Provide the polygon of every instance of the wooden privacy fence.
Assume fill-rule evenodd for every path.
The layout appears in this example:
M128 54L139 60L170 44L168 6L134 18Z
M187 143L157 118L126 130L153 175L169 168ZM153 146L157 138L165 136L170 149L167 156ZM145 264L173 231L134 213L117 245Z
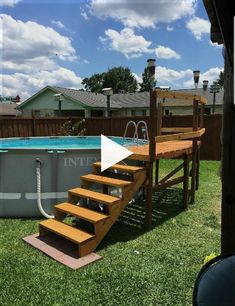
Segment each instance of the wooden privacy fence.
M59 135L59 131L64 123L69 120L76 122L83 118L73 117L74 118L63 117L37 118L21 117L0 118L0 138L13 137L51 136ZM206 133L202 138L201 159L208 160L220 160L221 154L221 149L220 136L222 125L222 115L205 115L204 121L204 125L206 129ZM123 136L126 124L131 120L135 121L144 120L148 123L149 117L125 117L99 118L86 118L85 121L86 135L90 136L93 135L100 135L100 134L116 136ZM162 122L162 127L186 127L192 125L192 116L188 115L181 116L164 116ZM127 136L133 136L135 128L131 127Z

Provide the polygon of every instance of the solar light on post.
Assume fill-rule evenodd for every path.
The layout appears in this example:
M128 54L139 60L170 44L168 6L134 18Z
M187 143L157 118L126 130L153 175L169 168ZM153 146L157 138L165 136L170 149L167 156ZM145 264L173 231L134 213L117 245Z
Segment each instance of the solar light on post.
M148 71L149 77L151 84L151 88L154 88L155 75L155 71L156 61L155 59L148 59L147 61L148 67Z
M110 96L113 95L113 91L112 88L103 88L102 91L105 96L107 96L107 117L110 117Z
M208 80L203 80L203 90L206 91L207 91L208 85L209 81L208 83Z
M198 87L199 79L200 75L200 71L198 70L194 70L193 73L195 88L196 90Z
M54 100L57 101L58 101L58 105L59 115L61 115L62 104L61 106L62 102L63 100L64 102L64 95L61 93L56 94L54 96Z
M218 83L214 82L210 87L210 93L213 93L213 105L212 112L214 115L215 111L215 107L216 97L216 93L219 93L220 91L220 87Z

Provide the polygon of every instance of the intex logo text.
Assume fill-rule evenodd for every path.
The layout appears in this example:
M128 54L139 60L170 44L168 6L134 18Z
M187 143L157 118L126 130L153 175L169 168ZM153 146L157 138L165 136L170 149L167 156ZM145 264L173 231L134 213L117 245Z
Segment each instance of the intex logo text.
M65 157L64 160L64 166L67 167L85 167L90 166L99 159L95 157Z

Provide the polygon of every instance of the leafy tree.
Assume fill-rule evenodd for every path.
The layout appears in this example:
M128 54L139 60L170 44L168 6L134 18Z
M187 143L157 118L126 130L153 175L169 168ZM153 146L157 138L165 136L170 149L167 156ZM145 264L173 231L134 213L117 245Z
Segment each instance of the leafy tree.
M64 122L64 123L59 131L59 135L66 136L84 136L85 132L86 132L85 123L85 119L83 119L75 123L71 120Z
M102 91L104 79L104 73L98 74L100 73L98 73L93 75L89 78L84 78L82 82L82 83L85 87L86 91L89 91L97 93L101 93Z
M221 71L219 77L216 82L221 86L219 87L223 87L224 85L224 71Z
M152 85L152 79L149 77L148 68L145 68L143 73L142 76L142 83L140 83L140 87L139 91L141 92L150 91L153 87L153 85L154 85L155 88L156 84L156 81L154 81L154 84L153 83Z
M82 84L85 85L85 90L93 92L102 93L102 88L107 88L111 87L112 88L114 93L122 93L135 92L137 89L138 84L134 76L131 72L129 68L119 66L121 67L115 67L111 69L110 69L106 72L99 74L95 74L88 78L83 79Z
M119 67L115 67L111 69L107 70L109 71L104 74L104 81L103 86L104 88L108 87L112 88L114 93L129 93L137 91L138 84L134 76L128 67Z

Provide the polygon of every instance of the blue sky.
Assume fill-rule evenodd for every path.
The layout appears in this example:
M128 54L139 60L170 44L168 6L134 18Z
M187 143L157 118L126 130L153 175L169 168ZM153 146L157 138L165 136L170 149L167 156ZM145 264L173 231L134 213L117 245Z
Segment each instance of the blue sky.
M1 94L6 95L20 95L23 100L48 85L76 88L81 88L82 79L116 66L122 66L129 67L139 82L148 58L156 58L156 77L158 81L157 85L167 85L173 89L182 88L188 88L193 87L192 70L201 70L200 81L207 79L211 83L218 78L219 73L223 68L222 47L210 43L210 25L202 1L190 0L146 0L113 0L65 1L61 0L51 1L1 0L0 34L0 43L3 58L2 77L2 87Z

